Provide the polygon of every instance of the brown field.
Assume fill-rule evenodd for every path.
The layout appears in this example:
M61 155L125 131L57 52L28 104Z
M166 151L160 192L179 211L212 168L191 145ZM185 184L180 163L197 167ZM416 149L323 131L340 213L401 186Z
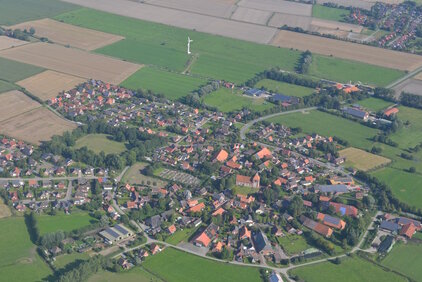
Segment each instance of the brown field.
M7 120L26 112L30 111L41 106L39 103L33 100L21 92L16 90L13 90L8 92L0 94L0 122L7 121Z
M275 13L269 22L269 26L273 26L278 28L284 26L282 25L286 25L292 27L299 27L305 30L309 30L311 25L312 17L287 14L281 13Z
M349 165L359 170L366 171L382 166L391 162L391 160L387 158L370 153L356 148L350 147L343 150L339 151L340 156L346 158L346 165Z
M260 10L274 12L289 14L296 15L307 16L311 16L312 12L312 5L308 4L299 3L290 1L276 0L242 0L237 3L238 6L243 7Z
M0 50L8 49L11 48L26 44L30 43L25 41L24 41L13 38L12 38L5 36L0 36Z
M421 72L415 76L414 79L421 80L422 80L422 72Z
M408 79L403 82L399 84L392 89L394 89L396 93L396 97L397 97L403 92L411 93L414 94L422 96L422 82L421 80L413 79Z
M88 79L93 78L114 84L119 84L128 77L139 69L142 65L126 62L113 58L87 52L82 50L71 48L67 48L59 45L46 43L33 43L10 49L0 51L0 56L9 59L38 66L59 72Z
M51 41L59 44L68 45L86 50L94 50L121 40L125 38L124 37L75 26L63 23L50 19L43 19L22 23L9 28L15 29L18 28L22 30L27 29L29 30L32 26L35 30L35 35L38 37L43 37L47 38Z
M322 29L328 29L337 30L337 29L350 32L351 31L356 33L360 33L362 31L363 27L357 25L339 22L321 19L313 18L311 24L313 28L317 29L321 28Z
M305 51L306 50L320 54L342 58L395 69L412 71L422 65L422 56L415 55L364 45L316 36L281 30L272 41L271 45L297 49Z
M62 91L67 91L84 82L85 79L49 70L43 72L18 82L16 83L24 88L34 95L38 97L44 101L55 97Z
M0 122L0 133L34 144L39 144L43 141L47 141L54 135L61 135L66 131L73 130L76 126L76 125L58 116L46 108L40 107L28 112L23 113L5 121Z
M264 25L266 25L267 22L273 13L268 11L264 11L246 8L242 7L238 7L232 16L231 19L235 20L242 21L259 24Z

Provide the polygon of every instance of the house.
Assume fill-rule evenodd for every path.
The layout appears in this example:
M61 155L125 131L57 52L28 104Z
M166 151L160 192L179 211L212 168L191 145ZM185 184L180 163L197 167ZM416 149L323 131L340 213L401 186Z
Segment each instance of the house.
M208 247L211 242L215 237L219 229L219 227L212 223L207 227L207 228L196 237L193 241L194 244L201 247Z
M197 213L203 211L201 210L205 209L205 204L203 202L199 203L199 204L192 207L187 210L187 212Z
M170 234L172 234L176 232L176 227L174 224L172 225L167 228L167 232Z
M238 175L236 175L236 185L239 186L244 186L254 188L259 188L260 186L260 178L258 173L256 173L252 178L248 176Z
M390 252L394 244L394 237L390 235L388 235L380 244L378 248L378 252L381 253L386 253Z
M336 213L340 213L342 216L347 215L345 216L357 217L358 213L358 209L356 207L348 205L332 202L330 202L330 206L334 207Z
M404 217L400 217L396 219L396 222L401 226L403 226L409 223L413 223L413 224L418 232L420 230L422 229L422 226L420 222L415 220Z
M391 108L384 110L383 114L388 117L396 114L399 112L399 109L394 107L392 108Z
M120 224L118 224L112 227L109 227L99 233L99 234L103 239L104 237L105 242L111 245L115 242L119 241L132 236L133 232L124 226Z
M343 109L343 112L346 114L353 116L353 117L361 119L365 121L369 118L369 113L360 109L351 107L347 107Z
M222 215L225 211L224 209L220 207L221 208L219 208L212 213L212 216Z
M415 234L416 230L416 228L413 223L409 223L405 225L404 225L400 231L400 235L404 236L410 239L411 239L414 234Z
M262 230L258 230L254 235L252 238L253 240L254 247L256 252L266 256L274 253L274 251L269 240L268 239L266 235Z
M320 192L326 194L330 193L334 194L338 194L347 193L348 191L348 186L343 184L327 185L318 185L320 184L314 186L315 193L319 193Z
M379 228L383 230L388 231L394 233L398 233L398 231L400 228L400 227L397 223L392 221L388 221L384 220L385 221L382 221Z
M322 221L323 224L337 229L342 230L345 228L346 224L346 222L338 218L327 215L322 213L318 213L317 218L318 220Z
M325 225L310 219L302 215L299 219L304 226L327 238L331 236L333 232L333 230L329 227Z
M217 154L214 159L214 161L217 161L222 163L226 161L228 157L228 152L222 149L217 153Z
M160 248L157 244L153 243L152 243L150 247L151 254L154 255L162 250Z
M279 274L274 271L273 271L269 277L269 282L283 282L282 278L281 278L280 274Z
M268 148L264 147L262 149L255 154L255 157L259 159L268 158L270 158L272 155L271 151Z
M251 239L251 231L245 226L244 226L240 229L239 234L239 240L250 239Z

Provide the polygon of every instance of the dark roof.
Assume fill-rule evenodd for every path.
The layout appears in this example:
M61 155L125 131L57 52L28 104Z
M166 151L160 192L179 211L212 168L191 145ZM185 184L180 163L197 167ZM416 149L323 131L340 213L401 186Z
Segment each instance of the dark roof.
M285 102L293 104L295 104L299 102L299 99L296 97L289 96L281 94L275 94L271 96L270 99L275 102Z
M337 184L339 185L316 185L315 190L318 190L322 192L323 193L344 193L348 192L347 186L342 184Z
M399 229L399 225L397 223L390 221L382 221L380 227L380 228L391 231L392 232L397 232Z
M260 229L255 235L253 238L254 245L256 252L267 251L272 251L272 247L266 235Z
M389 235L381 242L380 246L379 244L378 252L379 252L383 253L388 252L394 241L394 237Z
M161 219L160 215L156 215L151 217L145 220L146 225L147 225L153 228L159 227L161 224Z
M368 114L366 113L368 112L364 111L358 109L352 108L348 108L344 109L344 112L355 117L362 118L362 119Z
M396 220L399 225L405 225L409 223L413 223L415 226L416 227L420 227L421 225L422 224L418 221L411 219L403 217L398 217L400 218L396 218L398 219Z
M330 223L334 225L339 225L341 221L341 219L334 217L333 217L329 215L325 215L324 218L324 220L322 221Z

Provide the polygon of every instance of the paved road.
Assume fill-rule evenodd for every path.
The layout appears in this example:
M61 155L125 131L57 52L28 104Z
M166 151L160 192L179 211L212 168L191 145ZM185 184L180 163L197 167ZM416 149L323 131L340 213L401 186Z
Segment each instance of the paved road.
M403 77L400 78L394 82L385 87L388 88L392 88L403 82L408 79L411 78L416 75L420 72L422 72L422 66L418 68L411 72L410 72Z

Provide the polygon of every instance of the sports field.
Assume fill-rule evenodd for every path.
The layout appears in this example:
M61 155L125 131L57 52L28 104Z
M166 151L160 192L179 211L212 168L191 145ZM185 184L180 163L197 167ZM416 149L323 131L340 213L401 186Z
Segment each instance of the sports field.
M122 179L122 182L132 184L145 185L149 182L151 186L156 187L165 187L168 183L160 179L144 175L140 172L149 164L145 163L137 163L133 165L132 165L128 171L125 174ZM154 186L153 183L157 183Z
M85 146L89 149L94 151L95 153L99 153L103 150L105 154L112 154L110 153L119 154L126 150L124 143L118 142L108 139L106 134L89 134L82 137L76 141L75 148L80 148Z
M305 281L310 282L329 282L346 281L350 282L373 281L383 281L388 282L403 281L407 281L406 279L391 272L388 272L377 266L365 260L358 257L353 258L344 258L341 264L337 265L331 262L320 263L293 269L291 273L298 276Z
M131 269L132 270L117 273L106 271L101 271L95 274L88 279L88 282L163 282L159 278L151 274L144 269L140 267L135 267Z
M268 121L286 125L290 127L300 127L306 133L317 133L327 137L332 136L332 137L336 136L348 141L351 146L365 149L370 147L373 143L367 139L372 137L377 133L377 129L370 128L349 120L316 110L304 113L299 112L268 119Z
M275 105L262 98L253 98L237 93L232 93L232 90L226 88L222 88L207 95L203 98L203 102L207 105L215 107L220 111L225 112L230 112L247 108L254 111L260 112L270 108Z
M335 21L341 21L344 17L344 16L349 14L349 11L345 9L328 7L322 5L315 4L312 8L312 16L318 18Z
M98 220L91 217L87 212L82 212L76 211L68 215L64 214L60 212L56 215L52 216L48 215L43 215L37 216L39 230L41 235L48 233L54 232L60 230L67 232L78 229L85 226L89 225Z
M8 218L0 219L0 265L1 281L40 281L44 278L52 273L48 266L38 255L36 251L36 247L30 240L23 217L10 217Z
M216 262L170 248L166 248L165 250L158 254L148 258L143 264L143 267L158 277L169 282L192 282L196 281L209 282L219 281L224 282L233 282L237 281L242 282L252 282L261 281L259 270L258 268L252 268L231 265L224 263Z
M137 90L138 89L150 90L157 94L162 94L167 98L171 100L176 100L187 95L193 91L199 89L199 87L207 83L206 79L199 78L158 69L154 67L144 67L120 84L124 87Z
M69 11L78 8L78 6L56 0L39 0L35 1L31 0L0 0L0 25L11 25L25 21L38 19L46 17L52 17L61 13Z
M43 71L43 69L42 68L31 65L26 64L15 61L10 60L3 58L0 57L0 79L11 82L15 82L34 75Z
M422 244L409 243L405 244L401 243L402 244L396 244L393 249L381 263L387 267L397 271L417 281L422 277L422 267L421 269L422 261Z
M387 108L388 107L392 105L392 103L381 99L371 97L357 102L355 103L358 104L364 108L370 111L377 112Z
M290 255L298 254L307 249L312 248L312 246L308 245L304 237L299 235L287 235L282 237L278 237L277 240L285 252Z
M384 157L373 154L357 148L350 147L343 150L339 151L339 156L346 158L346 165L355 168L359 170L366 171L376 168L380 166L385 165L391 162L390 160Z
M410 205L418 208L422 208L422 176L418 174L410 173L400 170L392 168L387 167L372 173L372 175L383 181L392 189L393 195L401 201Z
M315 92L315 89L310 88L297 85L268 79L264 79L260 81L255 85L255 88L259 88L263 87L266 89L275 93L278 93L290 96L301 97L309 96L310 95Z

